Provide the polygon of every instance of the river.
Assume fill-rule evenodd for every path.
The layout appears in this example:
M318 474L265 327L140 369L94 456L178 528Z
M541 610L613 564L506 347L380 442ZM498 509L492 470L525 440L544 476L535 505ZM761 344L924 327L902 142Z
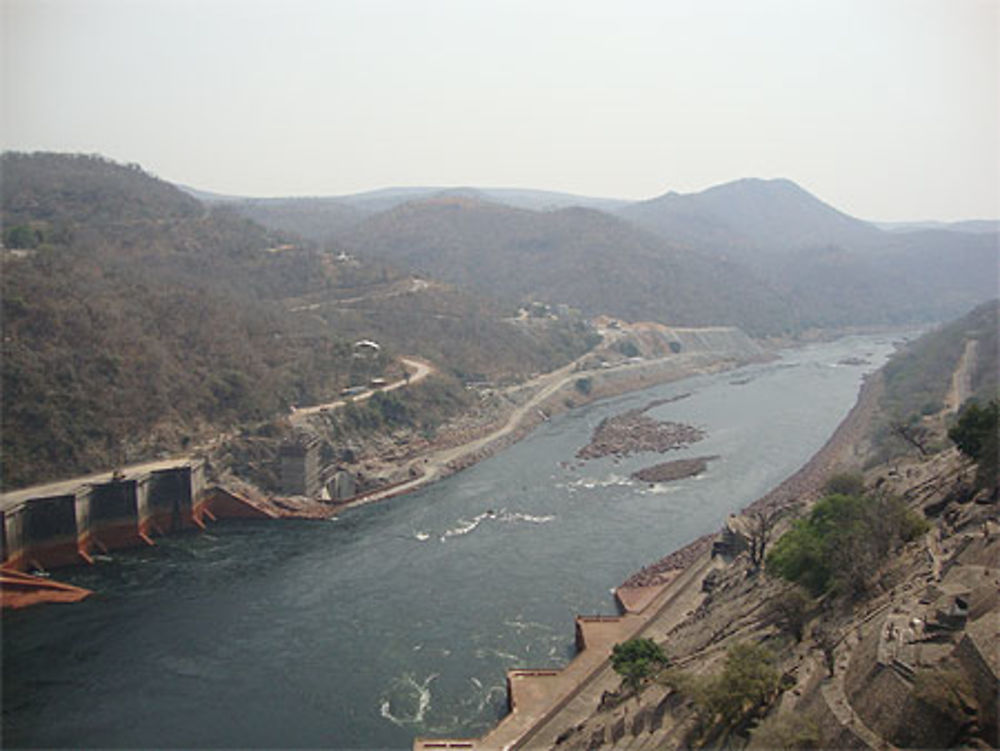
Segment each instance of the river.
M785 352L779 361L680 381L590 405L547 422L521 442L470 469L409 495L345 513L333 521L225 522L198 533L160 539L156 548L116 553L91 567L60 571L60 578L99 592L84 603L6 613L3 618L3 743L5 747L409 748L414 735L482 735L506 712L505 669L561 666L573 656L573 615L616 613L611 590L632 572L705 533L718 529L728 513L748 504L798 469L819 449L854 403L863 374L878 367L893 348L887 336L857 336ZM690 393L689 397L653 408L649 415L706 429L706 439L678 452L579 462L574 457L602 418L658 399ZM628 480L630 472L665 460L719 454L703 475L658 487Z

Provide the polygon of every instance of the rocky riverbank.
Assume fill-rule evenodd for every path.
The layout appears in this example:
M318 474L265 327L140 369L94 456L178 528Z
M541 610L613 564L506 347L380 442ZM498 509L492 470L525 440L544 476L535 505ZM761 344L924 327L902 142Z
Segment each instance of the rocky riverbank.
M699 538L650 565L644 567L622 583L621 588L630 588L656 586L670 579L668 574L686 569L695 561L711 549L716 533L710 533Z
M827 442L802 468L771 491L748 506L744 511L811 501L820 495L827 480L834 472L849 468L857 469L860 463L863 440L876 413L882 388L881 376L877 373L865 380L854 406ZM690 563L709 550L716 535L710 534L699 538L688 545L641 569L623 582L622 587L652 586L664 582L666 573L686 568Z

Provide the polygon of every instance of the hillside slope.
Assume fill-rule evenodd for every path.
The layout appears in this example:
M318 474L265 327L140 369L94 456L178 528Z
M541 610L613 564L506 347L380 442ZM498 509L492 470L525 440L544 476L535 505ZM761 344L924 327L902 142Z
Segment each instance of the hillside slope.
M671 193L648 201L632 203L540 192L485 189L391 189L333 199L287 199L237 204L239 210L272 226L350 249L362 257L386 260L471 290L484 291L520 305L535 300L573 305L588 314L608 313L635 320L646 318L682 325L736 324L755 334L792 334L813 328L929 322L953 317L998 293L996 269L1000 252L997 233L931 229L891 233L835 209L788 180L743 179L690 195Z
M1000 259L1000 236L995 231L975 233L934 228L891 233L840 212L788 180L745 179L686 195L674 193L619 209L618 214L670 241L684 243L700 253L744 264L805 312L801 324L820 327L865 324L892 324L946 319L998 294L997 264Z
M876 242L881 233L874 226L845 214L818 199L790 180L782 179L766 180L747 178L716 186L695 194L669 193L649 200L628 205L618 210L618 214L665 237L698 246L710 243L722 248L776 252L831 245L862 245Z
M569 208L551 212L538 212L463 198L441 198L405 204L373 217L340 237L341 243L359 256L387 261L454 284L524 304L536 300L573 305L590 315L604 313L632 320L652 319L677 325L737 324L752 333L779 329L797 315L787 301L736 264L686 252L609 215L589 209Z
M383 264L346 260L263 228L224 206L207 206L136 168L100 158L56 154L2 155L4 248L2 254L2 395L3 485L8 487L100 469L187 447L222 430L287 414L290 405L322 402L352 382L379 374L399 352L432 358L444 374L471 372L511 378L566 362L586 350L593 336L579 323L561 321L530 331L503 321L500 306L442 285L425 284L411 290L411 280ZM351 342L368 337L384 343L381 356L372 361L355 359Z

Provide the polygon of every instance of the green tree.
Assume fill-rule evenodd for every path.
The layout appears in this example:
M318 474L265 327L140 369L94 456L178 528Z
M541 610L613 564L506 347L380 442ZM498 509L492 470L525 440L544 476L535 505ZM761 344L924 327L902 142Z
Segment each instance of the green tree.
M827 480L826 487L826 492L830 494L839 494L855 496L859 496L863 494L865 489L864 482L864 476L859 472L842 472L833 475Z
M28 226L22 224L9 227L4 232L4 243L7 247L21 249L31 249L37 247L41 238L40 233Z
M767 557L767 567L770 572L804 587L815 597L834 587L845 594L858 594L864 590L871 575L888 553L900 544L916 538L928 528L927 522L910 510L898 499L887 496L872 497L857 495L833 494L816 502L808 517L799 520L775 543Z
M973 400L963 409L958 421L949 431L948 436L958 447L961 452L977 463L977 485L981 487L989 487L997 485L998 437L1000 430L1000 402L994 399L983 408Z
M624 684L633 690L637 690L644 681L660 670L668 666L669 660L662 648L654 640L647 638L634 638L625 642L614 645L611 660L613 669L622 677Z

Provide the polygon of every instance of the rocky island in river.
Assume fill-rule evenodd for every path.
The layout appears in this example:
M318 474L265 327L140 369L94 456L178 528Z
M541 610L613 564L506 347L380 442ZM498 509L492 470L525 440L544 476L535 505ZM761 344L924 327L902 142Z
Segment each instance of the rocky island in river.
M704 438L706 434L703 430L692 426L670 421L658 421L645 414L650 410L669 401L675 401L688 395L682 395L669 400L657 400L644 407L630 410L622 414L604 419L597 427L589 444L577 452L577 458L592 459L612 455L619 457L641 452L652 452L663 453L670 450L683 448Z

